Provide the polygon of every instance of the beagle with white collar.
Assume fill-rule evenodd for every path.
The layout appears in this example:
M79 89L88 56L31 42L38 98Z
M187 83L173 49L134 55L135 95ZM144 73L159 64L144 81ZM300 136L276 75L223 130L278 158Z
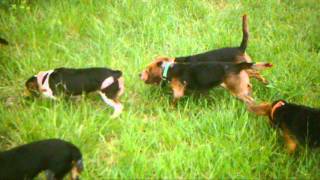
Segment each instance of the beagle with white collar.
M86 68L82 69L64 68L59 68L52 70L46 71L42 71L28 79L25 84L27 90L25 95L39 96L41 95L48 98L53 99L57 99L57 95L61 94L69 96L76 95L80 95L83 93L87 93L95 91L98 91L104 102L114 108L114 112L112 117L117 117L122 111L123 107L118 98L123 94L124 90L124 80L122 76L122 72L118 70L113 70L106 68L98 68Z

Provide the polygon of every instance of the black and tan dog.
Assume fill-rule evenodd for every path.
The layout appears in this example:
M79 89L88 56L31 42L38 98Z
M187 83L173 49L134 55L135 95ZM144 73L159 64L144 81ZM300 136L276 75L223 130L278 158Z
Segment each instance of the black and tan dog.
M226 62L235 63L248 62L248 63L252 62L251 57L245 53L246 49L248 45L249 36L248 19L247 15L243 15L243 22L242 26L243 34L242 41L239 47L229 47L212 50L204 53L188 56L172 58L166 57L160 57L155 59L154 62L160 61L158 60L162 58L165 59L173 59L175 63L176 62L182 62L186 63L191 62ZM257 70L251 69L247 69L246 72L248 73L249 77L253 77L266 84L269 82L263 77L261 75Z
M67 96L80 95L83 93L87 93L95 91L98 91L105 103L106 103L115 109L112 117L117 117L122 111L123 107L118 98L123 94L124 90L124 83L121 71L108 69L109 68L89 68L83 69L61 68L52 70L39 72L38 74L29 78L25 84L27 90L27 94L37 96L42 95L52 99L56 99L56 95L62 94Z
M289 103L283 100L278 100L271 103L263 103L259 105L250 105L249 110L259 115L268 116L270 124L274 127L279 128L282 130L284 138L288 148L289 153L295 152L298 142L305 144L311 147L320 147L320 109L317 109L295 104Z
M75 180L79 178L80 174L83 170L83 164L82 155L79 149L74 145L68 142L62 140L56 139L49 139L26 144L6 151L0 152L0 180L15 180L32 179L36 177L41 171L46 171L47 179L56 179L62 180L67 173L71 172L71 179Z
M231 91L232 94L247 103L252 103L255 101L251 96L251 88L248 74L244 70L248 69L259 70L273 66L269 63L249 63L245 62L237 64L225 62L207 62L181 63L176 63L174 59L164 58L160 58L151 64L140 74L140 78L147 84L160 84L164 80L169 81L174 95L174 103L183 96L186 89L197 90L207 90L215 86L221 85Z

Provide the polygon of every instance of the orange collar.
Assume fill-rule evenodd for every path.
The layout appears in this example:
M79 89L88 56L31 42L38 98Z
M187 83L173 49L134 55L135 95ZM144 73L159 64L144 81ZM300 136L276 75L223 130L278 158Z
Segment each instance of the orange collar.
M274 114L276 110L277 109L286 104L282 101L280 101L278 102L272 107L270 115L271 116L271 120L275 119L274 118Z

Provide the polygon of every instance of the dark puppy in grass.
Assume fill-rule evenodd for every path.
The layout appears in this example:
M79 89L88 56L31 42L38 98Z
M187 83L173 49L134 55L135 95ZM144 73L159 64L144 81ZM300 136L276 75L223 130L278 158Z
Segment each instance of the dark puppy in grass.
M77 147L70 143L62 140L56 139L50 139L34 142L20 146L14 148L6 151L0 152L0 180L17 180L32 179L36 177L41 171L46 171L47 179L56 179L62 180L67 173L71 172L71 179L75 180L78 179L80 174L83 170L83 166L82 155L80 151Z
M289 103L283 100L278 100L271 103L263 103L259 105L250 105L249 110L259 115L269 116L269 121L272 126L276 128L280 128L282 130L284 139L286 143L289 153L295 152L298 142L305 144L311 147L320 147L320 109L312 108L306 106Z
M114 112L112 117L117 117L122 111L123 107L118 98L123 94L124 90L124 81L122 76L122 72L118 70L113 70L106 68L87 68L83 69L63 68L60 68L52 70L39 72L37 75L33 76L26 81L25 85L27 89L26 95L30 95L37 96L42 95L49 98L53 99L57 99L56 96L60 94L67 96L71 96L80 95L84 93L89 93L94 91L98 91L104 102L114 108Z
M251 58L245 52L248 45L249 34L248 21L247 15L244 15L243 18L242 30L243 30L243 38L241 43L240 46L236 47L228 47L217 49L212 50L204 53L188 56L172 58L166 57L162 57L168 59L172 59L177 63L181 62L185 63L200 62L221 62L238 63L245 62L249 63L252 62ZM246 69L245 71L248 73L249 77L253 77L266 84L269 82L263 77L261 75L258 70L252 69ZM153 62L158 61L159 58L156 58Z
M174 59L164 58L160 58L151 64L140 74L140 78L147 84L160 84L162 80L169 81L174 95L174 103L176 103L178 99L182 97L187 89L194 90L208 90L213 87L221 85L229 90L234 95L246 103L253 103L254 100L251 96L251 88L248 74L243 70L251 69L256 70L260 70L273 66L269 63L249 63L245 62L237 64L225 62L206 62L184 63L175 63Z

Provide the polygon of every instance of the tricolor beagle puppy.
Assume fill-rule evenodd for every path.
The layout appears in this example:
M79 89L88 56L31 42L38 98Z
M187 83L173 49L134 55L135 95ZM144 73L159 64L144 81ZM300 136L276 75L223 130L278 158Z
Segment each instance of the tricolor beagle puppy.
M58 180L62 180L67 173L71 172L71 179L75 180L79 179L80 173L84 170L83 164L82 155L79 149L74 145L68 142L62 140L56 139L48 139L27 144L19 146L9 150L0 152L0 180L17 180L32 179L36 177L41 171L46 171L47 179L53 180L54 179Z
M240 45L241 46L233 47L228 47L211 50L210 51L198 54L180 57L171 58L169 57L161 57L167 59L172 59L174 62L179 63L186 63L207 62L218 62L239 63L244 62L251 63L252 61L249 55L245 52L248 45L249 36L248 19L247 15L244 15L242 19L243 20L242 25L243 34L242 41ZM257 70L253 69L246 69L245 71L248 73L249 77L253 77L262 82L265 84L269 83L268 82ZM160 58L156 58L153 62L157 62Z
M80 95L83 93L87 93L95 91L98 91L104 102L114 108L114 112L112 117L117 117L122 111L123 107L118 98L123 94L124 90L124 81L122 76L122 72L118 70L113 70L106 68L87 68L83 69L63 68L57 68L57 69L46 71L42 71L28 79L25 84L27 91L27 95L39 96L41 95L48 98L55 99L57 98L57 95L62 94L67 96Z
M289 103L283 100L278 100L271 103L263 103L259 105L250 105L249 110L259 115L269 116L269 121L272 126L281 129L288 148L289 153L295 152L298 142L300 142L308 145L311 147L320 147L320 109L312 108L306 106Z
M174 59L166 58L159 58L154 62L147 66L147 68L140 74L140 78L147 84L159 84L163 81L169 81L174 95L174 105L183 95L184 97L185 90L208 90L213 87L220 85L231 91L230 92L234 95L246 103L252 103L255 101L251 96L251 88L248 74L243 71L247 69L260 70L273 66L269 63L249 63L245 62L237 64L225 62L201 62L187 63L175 62Z

